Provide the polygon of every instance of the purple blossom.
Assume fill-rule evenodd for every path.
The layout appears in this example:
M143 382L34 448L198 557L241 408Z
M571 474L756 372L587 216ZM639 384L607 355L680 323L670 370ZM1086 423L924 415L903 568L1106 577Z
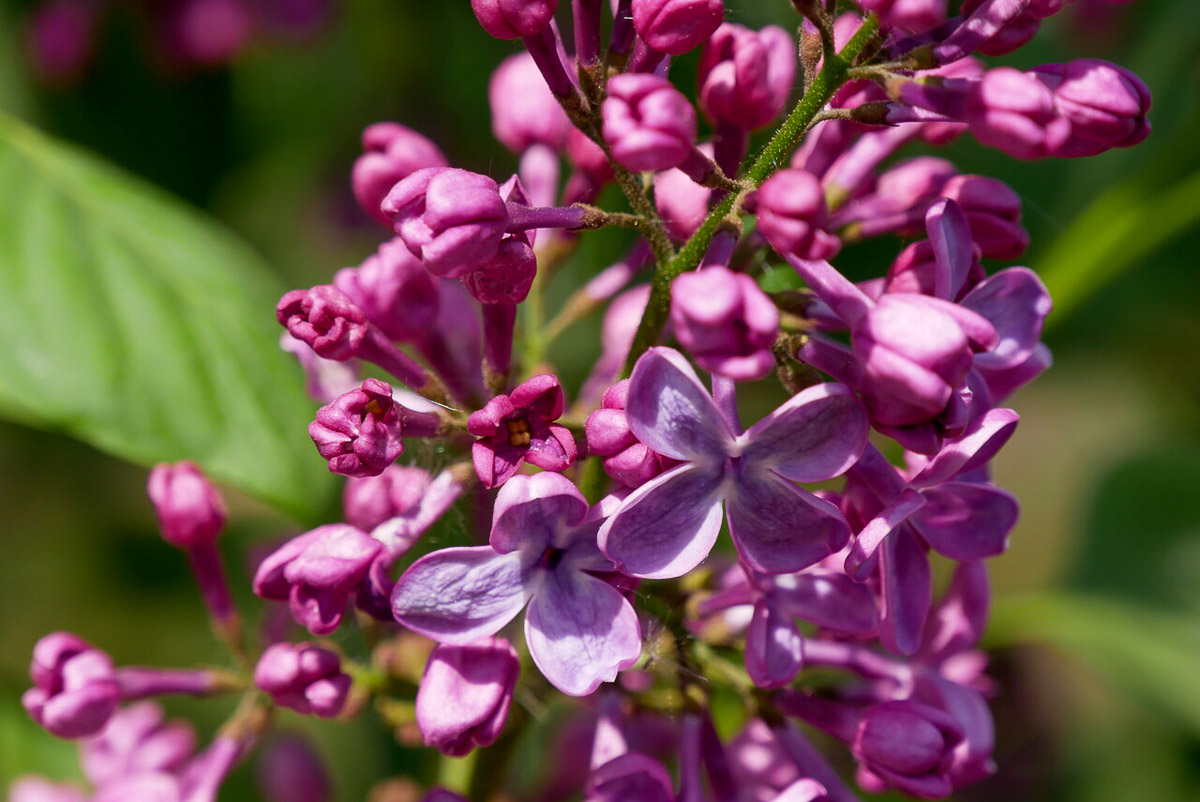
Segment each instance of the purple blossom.
M633 23L637 33L646 44L655 50L678 56L694 49L707 41L720 26L724 15L724 6L722 0L633 0L631 7Z
M309 644L278 643L266 648L254 669L254 682L257 687L270 695L275 703L303 714L312 714L323 717L332 717L341 712L352 684L351 678L341 671L341 661L336 653Z
M691 102L668 81L656 75L630 73L614 76L607 84L608 95L602 106L604 139L610 145L615 162L633 171L655 171L678 167L696 152L695 143L697 132L696 114Z
M557 0L471 0L472 8L479 23L491 36L506 40L533 36L544 30L552 22L557 6Z
M435 323L439 310L439 293L437 282L398 237L384 243L357 268L344 268L335 275L333 284L362 311L366 318L389 338L400 341L413 341L426 334Z
M495 742L504 727L520 667L517 653L508 642L500 638L487 638L475 643L463 645L439 644L430 655L416 698L417 723L426 743L451 756L463 756L476 747L485 747Z
M542 74L527 51L506 58L494 71L488 85L488 98L491 109L492 129L497 140L514 153L521 154L534 145L545 145L555 150L561 150L565 145L568 132L572 127L560 104L550 91Z
M334 798L330 779L321 759L307 738L293 733L272 739L263 750L257 766L257 783L262 797L273 802L329 802Z
M225 505L216 490L195 464L188 460L174 464L160 463L150 472L147 491L156 510L163 538L176 547L186 549L212 544L224 526L226 515Z
M330 472L350 476L371 476L380 474L403 453L402 429L400 407L393 401L391 385L369 377L360 388L346 393L319 409L315 419L308 427L309 434L322 458L328 460Z
M380 474L368 477L352 477L347 481L343 496L343 505L346 521L361 530L368 532L389 519L407 514L419 505L432 479L428 472L418 467L393 464Z
M107 785L122 777L149 772L178 773L192 756L196 745L195 732L190 724L181 720L166 721L161 706L152 701L142 701L119 710L96 736L82 740L80 747L80 759L83 770L88 779L98 787Z
M593 412L586 421L585 430L589 452L600 457L605 471L611 478L628 487L637 488L660 474L675 462L653 451L635 437L630 428L626 411L628 396L629 380L622 380L607 390L601 399L601 408Z
M357 355L367 334L366 316L344 293L331 285L320 285L307 290L291 290L282 297L276 308L277 319L293 337L309 345L318 356L338 361L344 361Z
M567 428L554 423L562 414L565 401L558 377L550 375L534 376L520 385L509 394L496 396L482 409L473 413L468 420L468 431L480 439L472 446L472 456L477 475L487 488L499 487L513 477L525 461L549 471L564 471L576 458L577 450L573 436Z
M391 218L381 210L381 203L395 184L419 169L449 166L446 158L433 142L416 131L394 122L380 122L368 126L362 133L363 154L354 163L352 174L352 189L360 205L374 220L391 229Z
M56 632L42 637L34 647L30 675L35 685L23 694L22 703L29 715L41 726L60 738L78 738L96 734L102 729L116 710L121 698L120 689L112 662L108 655L68 632Z
M623 573L648 578L666 578L684 575L705 559L717 538L725 503L732 537L744 562L764 573L788 573L813 564L845 545L850 530L835 506L799 488L793 483L820 481L839 475L856 461L866 442L868 420L849 388L835 384L818 385L802 392L742 434L735 434L689 365L677 351L654 347L639 360L631 378L627 411L631 432L652 450L683 463L632 492L600 530L600 546Z
M732 23L721 25L707 42L702 52L699 70L701 108L710 119L750 130L766 126L781 113L790 95L794 83L797 60L793 37L779 26L767 26L758 32Z
M771 348L779 334L779 316L775 305L750 276L717 265L679 276L671 287L671 322L679 343L691 353L701 367L717 375L740 381L764 378L773 370L775 363Z
M785 169L776 173L761 186L756 196L756 209L759 229L777 251L783 255L794 255L806 259L829 259L840 250L841 244L838 238L827 231L828 225L825 191L815 176L803 170Z
M535 664L552 684L568 695L585 696L637 660L641 652L640 628L635 612L621 592L594 574L614 570L596 546L596 532L602 520L602 509L590 511L581 493L565 478L552 472L512 478L497 495L489 546L446 549L426 556L415 562L396 584L391 606L398 622L441 643L465 645L496 633L528 605L524 626L526 641Z

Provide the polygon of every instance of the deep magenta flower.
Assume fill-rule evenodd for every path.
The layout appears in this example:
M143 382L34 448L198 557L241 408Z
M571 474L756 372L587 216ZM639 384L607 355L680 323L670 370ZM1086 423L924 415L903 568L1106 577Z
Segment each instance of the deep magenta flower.
M437 282L398 237L384 243L357 268L344 268L335 275L333 284L363 312L367 319L393 340L412 341L426 334L435 323L439 310L439 293Z
M319 285L306 290L300 289L289 291L278 302L276 312L279 323L285 327L292 336L308 345L322 358L344 361L357 355L368 333L366 315L342 291L331 285Z
M472 9L481 26L493 37L506 40L533 36L543 31L551 22L557 9L557 0L471 0Z
M487 638L475 643L463 645L439 644L431 653L416 695L417 723L427 746L434 746L447 755L461 757L475 748L488 746L495 742L504 727L519 672L520 664L516 651L502 638Z
M640 37L653 49L673 55L680 55L694 49L707 41L721 24L724 16L724 6L722 0L633 0L631 8L634 27Z
M266 649L254 669L254 682L257 687L271 696L275 703L303 714L311 714L326 718L336 716L343 708L352 683L351 678L341 671L341 660L334 652L309 644L276 643Z
M797 60L795 44L791 35L778 26L767 26L758 32L729 22L720 26L704 46L699 67L700 107L710 119L750 130L766 126L781 113L791 93L795 77Z
M774 358L771 349L779 333L779 316L775 305L751 277L718 265L680 275L671 285L671 320L676 338L702 368L714 374L739 381L762 379L774 369Z
M148 494L155 507L162 537L177 548L186 549L212 544L224 526L226 515L225 506L217 491L194 463L184 461L172 464L160 463L151 471L148 483Z
M676 802L677 798L674 791L670 775L660 762L638 752L625 752L595 769L589 776L587 802Z
M580 491L566 478L550 472L512 478L496 496L489 546L444 549L417 560L397 582L391 603L397 621L413 630L442 643L465 645L494 634L528 605L524 628L530 654L543 675L562 692L575 696L587 695L638 660L641 652L640 628L636 613L621 592L594 574L613 571L613 567L596 546L596 532L602 520L603 509L590 510Z
M686 97L664 78L652 74L630 73L614 76L607 84L608 95L602 106L604 139L609 144L615 161L633 171L655 171L678 167L696 152L697 123L695 110Z
M56 631L41 638L34 647L29 674L35 686L24 693L21 702L33 720L57 737L73 739L96 734L103 729L117 708L121 695L114 667L109 656L73 634Z
M383 547L382 543L356 528L346 524L328 524L310 531L291 540L263 560L256 573L253 584L255 594L263 598L288 602L294 619L315 635L327 635L334 631L340 623L347 602L354 593Z
M755 201L759 229L777 251L782 255L793 255L805 259L829 259L841 249L840 239L826 230L829 224L824 188L815 176L801 169L785 169L773 174L758 190Z
M524 234L503 237L494 256L483 264L460 277L462 284L473 297L482 304L517 304L523 302L528 295L536 275L537 261L535 253Z
M882 25L891 28L900 28L915 32L924 31L946 20L947 0L856 0L857 5L865 11L877 13Z
M1070 124L1056 112L1054 93L1036 74L1005 67L990 70L976 83L972 84L967 99L967 120L975 137L982 143L999 149L1017 158L1030 160L1045 158L1055 146L1069 135Z
M646 578L668 578L684 575L709 555L720 529L724 502L732 536L743 561L763 573L791 573L813 564L845 545L850 531L837 507L797 487L794 482L822 481L839 475L854 463L865 446L868 427L865 413L850 389L838 384L817 385L800 393L742 434L734 433L686 360L675 350L654 347L639 359L631 378L627 410L630 427L635 436L653 450L683 463L629 494L600 530L600 547L623 573Z
M419 169L448 166L447 159L433 142L416 131L394 122L380 122L368 126L362 133L363 154L355 161L352 172L352 190L360 205L371 217L386 227L391 228L391 218L381 210L381 203L395 184Z
M513 477L525 461L549 471L564 471L576 458L577 450L573 436L566 427L554 423L562 414L565 402L561 386L556 375L534 376L520 385L509 394L496 396L482 409L473 413L468 420L468 431L480 439L473 444L472 457L478 477L489 488L499 487Z
M322 458L328 460L330 472L357 477L379 475L403 453L401 409L393 400L392 386L384 382L368 377L360 388L344 394L318 410L315 420L308 426L308 432Z

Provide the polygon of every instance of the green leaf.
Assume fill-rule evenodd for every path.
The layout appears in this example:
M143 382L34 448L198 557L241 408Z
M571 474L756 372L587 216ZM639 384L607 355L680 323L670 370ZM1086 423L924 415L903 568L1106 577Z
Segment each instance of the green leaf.
M65 432L114 455L147 465L164 460L193 459L214 477L306 521L317 520L332 500L336 485L305 435L315 405L304 395L302 371L278 347L279 330L272 310L283 289L254 253L221 227L152 187L84 153L54 141L11 118L0 115L0 342L0 414L32 426Z

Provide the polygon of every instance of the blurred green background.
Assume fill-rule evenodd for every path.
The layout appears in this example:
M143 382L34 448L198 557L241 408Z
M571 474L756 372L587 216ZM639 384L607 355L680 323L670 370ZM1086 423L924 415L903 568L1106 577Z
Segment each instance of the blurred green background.
M1200 276L1195 256L1200 246L1200 13L1194 0L1144 0L1117 7L1081 0L1045 26L1035 43L998 62L1025 66L1091 55L1115 61L1141 74L1154 94L1152 137L1138 148L1077 162L1017 163L966 138L939 151L965 171L1000 176L1022 195L1033 244L1025 259L1049 284L1057 305L1046 332L1057 365L1013 401L1024 421L996 464L996 481L1019 496L1024 512L1008 553L993 563L997 598L989 642L996 656L999 774L956 798L1037 802L1193 802L1200 797ZM226 67L168 73L146 56L143 33L128 15L110 18L88 74L72 87L49 88L31 78L21 37L29 3L0 1L0 110L99 155L213 216L261 256L262 332L273 333L271 290L323 282L339 267L360 262L380 237L352 203L348 177L362 127L384 118L404 122L435 138L455 164L504 178L516 163L489 135L486 83L491 69L515 48L480 31L466 1L358 0L339 6L325 30L307 42L261 42ZM78 775L74 748L33 728L19 706L33 641L52 628L74 631L109 650L119 663L176 664L221 660L180 556L159 541L144 493L145 469L48 430L39 411L63 402L48 391L10 408L6 417L42 426L0 422L0 787L29 771L61 779ZM321 741L341 799L363 799L375 780L407 771L428 782L437 770L429 753L398 748L374 715L348 726L285 719ZM325 477L303 474L317 488L297 520L234 491L227 556L337 513ZM621 251L622 237L597 235L550 288L550 306ZM575 387L597 349L598 320L590 320L550 351ZM731 21L795 24L785 0L728 0ZM858 275L880 274L899 246L888 240L849 249L838 263ZM210 731L227 711L220 704L170 703ZM72 342L78 317L65 313L55 324L67 348L104 350L104 342ZM221 799L256 799L249 769L242 768ZM0 210L25 202L19 186L0 173ZM229 564L249 610L247 568L234 557ZM87 395L86 368L63 391ZM299 430L297 454L318 463ZM135 449L100 445L136 459ZM694 58L681 61L680 75L694 69ZM147 398L148 410L174 400ZM12 377L0 372L0 397Z

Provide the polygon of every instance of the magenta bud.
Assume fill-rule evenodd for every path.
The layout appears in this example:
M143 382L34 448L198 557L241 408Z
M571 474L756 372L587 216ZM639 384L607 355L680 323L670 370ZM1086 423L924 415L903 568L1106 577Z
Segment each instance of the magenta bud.
M355 527L345 524L330 524L319 527L291 540L263 560L256 573L253 584L255 594L265 599L288 601L293 617L313 634L319 636L331 634L340 623L347 601L358 590L358 586L383 548L382 544Z
M602 466L608 475L617 482L632 488L639 487L663 472L673 463L637 440L630 428L626 411L629 383L628 378L615 384L604 393L601 403L602 407L590 414L585 424L585 432L590 453L601 457Z
M720 265L680 275L671 287L671 319L677 340L694 356L701 367L715 374L740 381L759 379L769 374L775 365L771 349L779 332L779 316L774 304L749 276L733 272Z
M632 171L657 171L679 166L694 153L697 124L695 111L688 99L667 80L656 75L640 73L628 73L615 76L607 83L608 95L602 106L604 138L611 148L614 160Z
M710 189L696 183L681 170L676 168L659 173L654 178L656 206L673 239L682 242L691 237L703 223L707 216L712 193Z
M188 460L173 464L159 463L150 473L147 490L156 510L162 535L167 542L181 549L188 549L210 544L216 539L224 525L226 517L225 506L216 489L195 464Z
M878 15L882 26L886 28L898 28L917 33L924 31L945 21L947 13L947 0L856 0L857 5L865 12L873 12Z
M565 405L565 400L559 379L552 375L538 375L524 382L507 395L499 395L491 399L484 408L471 414L468 420L468 431L479 439L472 446L472 456L477 475L487 488L499 487L515 475L525 461L549 471L562 472L576 460L577 448L570 430L554 422L561 416Z
M371 476L380 474L403 453L402 427L399 408L392 399L392 386L377 379L367 378L360 388L346 393L319 409L314 422L309 425L308 432L322 457L328 461L331 472L349 476Z
M95 786L103 786L125 776L147 772L178 773L193 755L196 744L195 732L190 724L183 720L166 721L161 706L152 701L142 701L128 706L116 712L98 735L83 742L80 747L80 759L85 775Z
M534 252L524 236L507 236L502 240L494 257L481 266L461 277L462 283L475 299L482 304L516 304L524 301L528 295L536 274L537 260Z
M1081 59L1062 65L1051 65L1035 68L1034 72L1053 85L1056 108L1070 126L1069 137L1054 146L1051 155L1069 157L1092 156L1114 147L1128 147L1143 141L1151 131L1146 116L1151 106L1151 95L1145 84L1134 74L1116 65L1096 59Z
M376 476L351 478L347 481L343 498L345 520L362 531L369 532L388 519L404 514L415 507L420 501L431 481L430 473L420 468L393 464Z
M459 277L487 261L495 255L508 222L507 209L496 182L486 176L455 168L431 168L417 171L397 184L386 197L381 208L392 217L395 230L413 254L419 257L430 272L440 276Z
M26 41L33 68L40 78L50 84L61 86L72 84L82 77L92 59L95 49L97 8L85 0L51 0L37 7L26 24Z
M491 745L499 737L507 717L520 666L516 652L505 639L489 638L466 646L440 644L431 653L416 696L417 723L427 745L435 747L445 754L457 757L465 755L475 748Z
M253 30L254 22L250 5L242 0L184 0L168 6L160 22L159 47L166 58L179 63L203 66L216 66L230 63L240 54L249 40Z
M679 55L688 52L705 43L721 25L724 15L724 6L722 0L632 0L632 14L635 31L652 49L673 55Z
M948 776L955 746L963 740L963 732L956 721L941 710L913 702L886 702L874 706L865 711L858 724L851 746L852 753L862 766L886 782L907 793L926 798L939 798L949 794L952 787Z
M819 180L811 174L803 170L792 168L779 171L761 185L756 198L759 229L772 245L781 255L794 256L807 260L828 260L840 250L840 240L827 231L828 215L824 191Z
M527 51L506 58L494 71L488 84L488 96L492 117L492 130L497 139L512 152L520 154L535 144L544 144L556 150L562 149L572 126L558 101L552 93L536 63Z
M274 802L328 802L334 798L330 779L319 755L307 739L299 735L289 734L271 740L262 752L257 768L257 782L262 798Z
M699 68L700 106L710 119L746 130L753 130L767 125L781 113L792 91L797 61L795 44L791 35L778 26L769 26L757 32L739 25L725 23L714 33L703 49Z
M34 687L26 691L22 698L23 705L33 720L58 737L71 739L94 735L102 729L116 710L120 700L120 690L111 658L70 633L55 632L45 636L35 644L30 672Z
M340 657L333 652L308 644L277 643L265 649L255 668L254 679L256 687L271 695L275 703L303 714L311 714L326 718L335 716L341 711L352 683L350 677L341 671Z
M321 357L343 362L356 356L368 332L368 325L364 313L342 291L331 285L319 285L307 290L293 290L284 294L276 306L277 319L293 337L307 344Z
M436 320L439 309L439 290L436 281L399 238L384 243L357 268L346 268L335 274L334 283L365 315L367 319L393 340L411 341L427 334Z
M1024 73L1011 68L1002 67L988 71L977 83L972 84L967 101L967 118L972 132L981 143L994 147L1020 159L1040 159L1047 157L1050 143L1062 139L1070 125L1058 116L1055 107L1054 96L1049 87L1033 73Z
M542 32L551 22L557 9L557 0L471 0L472 8L479 23L493 37L505 40L534 36Z
M416 131L394 122L380 122L368 126L362 134L363 154L355 161L352 171L352 190L361 207L374 219L386 227L391 228L391 218L380 209L382 202L394 185L419 169L448 166L447 159L433 142Z

